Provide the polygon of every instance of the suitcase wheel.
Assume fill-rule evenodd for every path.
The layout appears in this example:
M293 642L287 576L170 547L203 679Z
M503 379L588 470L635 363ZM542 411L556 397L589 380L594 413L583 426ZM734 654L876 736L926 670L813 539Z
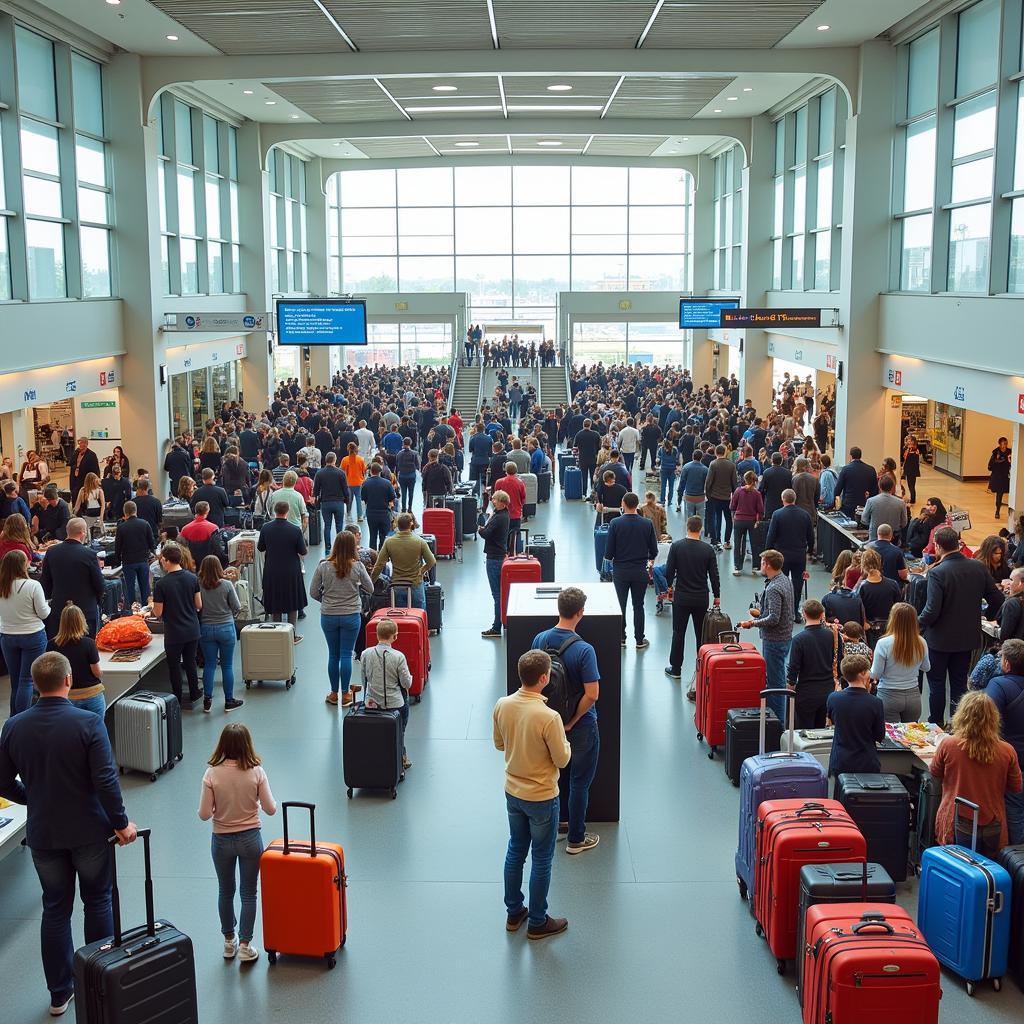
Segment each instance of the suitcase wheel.
M326 962L328 969L334 969L336 965L336 957L334 953L325 955Z
M786 972L786 959L777 959L777 973L780 975L784 975Z
M352 799L353 797L353 790L350 786L347 790L347 795L348 799Z
M976 989L975 982L971 981L967 981L965 986L968 996L973 997Z
M1002 987L1002 979L998 977L992 979L993 985L994 990L998 992Z
M712 746L709 750L707 756L709 760L714 760L715 755L717 747Z
M702 733L698 731L696 735L698 742L703 742L704 737Z
M269 964L276 964L277 960L277 952L272 950L266 950Z
M760 922L755 922L755 934L759 937L763 937L764 933L763 929Z
M245 687L247 690L251 688L251 680L245 679L247 680L244 680Z
M296 676L293 674L291 678L285 682L286 690L291 688L296 682Z
M737 877L737 882L741 899L745 901L748 896L748 890L746 882L741 878Z
M418 704L421 702L421 695L415 695L411 698L413 703Z
M168 770L173 770L177 759L174 759L168 763L165 767Z
M174 760L179 761L183 759L183 753L179 753ZM173 768L173 763L172 766Z
M150 781L153 782L157 781L157 773L154 773L150 774Z
M391 793L391 797L393 800L397 798L397 789L393 788L392 788L390 792Z

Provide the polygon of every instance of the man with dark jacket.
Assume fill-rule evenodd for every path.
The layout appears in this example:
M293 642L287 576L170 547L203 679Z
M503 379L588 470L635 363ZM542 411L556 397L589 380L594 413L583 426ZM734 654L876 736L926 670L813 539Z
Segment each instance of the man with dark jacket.
M64 540L66 535L66 527L71 517L67 503L59 497L59 491L56 485L51 483L46 485L43 489L41 500L34 505L31 511L31 529L40 542L48 540Z
M139 518L144 520L151 526L154 536L159 536L160 528L162 521L162 504L151 492L149 481L141 477L135 484L135 495L134 500Z
M692 618L696 644L700 646L705 617L709 607L709 587L717 606L720 602L720 578L716 555L713 547L700 539L704 521L698 516L690 516L686 523L687 537L674 542L669 549L665 570L668 587L674 587L672 614L672 636L669 665L664 671L670 678L679 679L684 655L686 627Z
M642 472L645 468L649 456L652 471L656 468L657 456L657 450L663 436L662 430L658 425L656 417L652 415L647 416L647 420L640 431L640 444L641 450L640 467Z
M131 605L135 599L136 582L138 586L140 604L147 605L149 596L149 557L157 551L155 535L149 523L137 516L137 507L135 501L126 501L123 508L123 517L116 527L114 555L121 565L126 604Z
M1024 639L1010 639L1003 642L999 652L1001 673L991 678L984 690L1000 711L1002 738L1013 746L1017 754L1018 763L1024 763ZM1024 843L1024 794L1006 792L1005 796L1007 828L1010 844Z
M312 495L313 501L321 511L323 524L324 550L330 552L332 545L332 527L336 527L338 534L344 529L345 510L350 500L350 494L346 474L336 466L337 454L333 451L327 451L323 465L314 478Z
M765 510L764 518L769 519L775 511L782 507L782 491L792 487L792 473L783 466L783 456L777 452L771 456L771 464L763 473L759 487L764 499Z
M726 449L724 445L718 445L715 450L715 457L710 466L705 481L706 505L709 522L709 531L712 544L719 550L724 539L726 549L731 547L732 519L730 509L730 500L738 485L736 465L725 457Z
M27 807L26 841L43 891L41 938L43 967L50 996L50 1015L64 1015L74 994L73 960L74 952L71 919L77 882L85 912L85 943L98 941L113 934L110 834L114 833L120 846L135 840L137 827L127 817L103 716L74 706L68 699L72 681L71 665L63 655L52 651L37 658L32 667L33 682L40 695L36 705L6 721L0 739L0 796Z
M468 448L470 460L470 479L474 486L474 493L479 496L485 482L485 477L490 459L492 447L491 440L482 423L476 423L468 444Z
M96 453L90 449L88 439L80 436L77 441L77 447L70 464L70 477L69 488L71 492L73 502L77 500L80 490L84 483L86 476L90 473L95 473L99 478L100 474L99 462Z
M586 498L593 483L594 474L597 467L597 459L601 444L601 436L593 427L592 421L588 418L583 421L583 427L574 437L572 443L577 452L578 464L582 474L583 490L583 497Z
M648 568L658 555L658 540L652 521L638 514L639 498L635 492L628 492L622 499L622 514L614 519L609 526L605 556L613 565L613 581L623 616L621 644L624 648L626 644L625 614L627 597L632 599L634 634L637 650L650 646L645 634L645 616L644 603L649 580Z
M946 679L948 673L950 716L966 690L972 652L981 645L980 608L985 603L985 617L991 620L996 618L1004 598L987 568L982 562L964 557L959 550L960 536L953 528L943 527L935 532L934 541L939 560L928 569L926 606L917 619L927 645L931 666L928 672L930 722L941 725L946 722Z
M877 473L874 468L862 461L862 450L858 447L851 447L850 452L850 461L840 470L835 491L836 498L841 497L840 510L850 519L856 519L856 509L866 503L867 499L879 493Z
M121 518L125 502L129 500L131 496L130 482L122 476L122 469L119 462L114 462L111 466L110 476L105 476L101 482L101 488L104 495L106 506L106 519L115 521Z
M791 578L797 607L803 588L807 559L814 551L815 535L811 518L805 510L796 506L796 492L788 487L781 495L783 506L771 515L766 541L767 548L780 551L784 558L783 572ZM799 622L799 616L795 616L795 621Z
M215 473L210 467L202 471L202 485L194 491L190 503L192 510L196 511L198 502L203 501L208 505L208 520L222 530L225 526L225 511L231 505L227 493L222 487L215 484Z
M47 635L51 638L57 633L61 611L68 602L74 603L82 610L89 628L90 635L94 636L98 627L99 609L104 597L105 587L96 552L86 545L87 525L84 519L76 517L68 521L65 541L48 549L44 558L40 581L52 611L46 622Z
M193 471L193 458L191 454L184 446L184 440L180 437L176 437L173 445L165 457L163 469L168 474L170 482L169 498L177 497L179 483L182 478L191 475Z
M479 535L484 544L485 565L489 585L493 600L494 609L492 625L480 634L485 638L502 638L501 597L501 566L506 556L510 526L510 520L508 510L508 496L505 491L497 490L491 496L491 502L494 510L483 526L479 530Z
M239 434L239 446L241 458L247 463L257 462L260 448L260 437L256 430L253 429L251 425L247 425Z
M795 691L795 726L799 729L811 729L824 728L826 724L826 703L828 696L833 690L843 656L843 648L838 626L830 627L825 622L825 610L821 602L812 599L804 602L803 609L805 628L794 636L790 652L787 671L788 686Z

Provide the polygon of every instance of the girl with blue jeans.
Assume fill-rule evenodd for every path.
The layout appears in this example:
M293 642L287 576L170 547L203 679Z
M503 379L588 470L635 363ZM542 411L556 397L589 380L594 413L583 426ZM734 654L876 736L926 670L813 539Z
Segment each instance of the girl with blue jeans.
M47 641L45 621L51 612L40 582L28 578L28 557L20 548L8 551L0 561L0 644L11 680L10 711L12 716L30 707L32 691L31 666L36 657L45 652Z
M678 451L669 439L666 439L661 449L661 489L660 500L662 504L667 506L671 504L676 481L676 473L679 461Z
M58 632L49 645L49 649L62 654L67 658L72 670L72 685L68 697L75 707L90 711L104 718L106 707L99 652L95 641L89 634L85 614L75 605L69 604L61 611Z
M235 617L242 609L233 583L224 577L220 561L216 555L207 555L201 563L198 574L202 598L200 646L203 653L203 710L207 713L211 712L217 663L220 659L226 713L243 706L244 702L233 697L234 679L234 653L237 640Z
M242 723L233 723L224 727L203 779L199 815L202 821L214 819L211 851L218 882L218 909L224 942L223 958L250 962L257 960L260 953L252 944L256 915L260 857L263 851L259 814L260 807L267 816L276 813L277 806L248 729ZM241 901L241 910L236 943L234 903L237 869Z
M340 690L342 707L352 704L351 683L353 653L361 625L362 594L373 595L373 586L366 568L358 557L358 546L354 534L344 531L335 538L330 555L317 566L310 585L310 596L321 604L321 626L328 648L328 675L331 689L326 698L328 704L338 706Z

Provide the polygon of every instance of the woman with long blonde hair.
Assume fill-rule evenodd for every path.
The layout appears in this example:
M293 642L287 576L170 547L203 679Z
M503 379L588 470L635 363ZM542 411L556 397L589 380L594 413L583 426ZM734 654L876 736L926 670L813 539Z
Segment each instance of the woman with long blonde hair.
M85 519L89 527L90 533L101 523L104 515L106 502L100 479L97 474L90 472L86 476L75 501L74 514Z
M921 694L918 681L922 672L926 673L930 668L928 649L920 634L917 622L917 612L913 606L904 602L897 602L891 607L884 633L875 646L870 675L878 684L877 696L883 701L885 720L889 722L915 722L921 719Z
M1015 749L1000 737L1000 714L993 700L984 692L972 691L962 697L953 716L952 735L939 743L930 767L931 775L943 781L943 793L936 817L935 835L937 843L971 845L972 823L956 805L955 800L960 797L978 805L977 851L991 857L1009 841L1006 820L1005 793L1021 793L1022 777Z

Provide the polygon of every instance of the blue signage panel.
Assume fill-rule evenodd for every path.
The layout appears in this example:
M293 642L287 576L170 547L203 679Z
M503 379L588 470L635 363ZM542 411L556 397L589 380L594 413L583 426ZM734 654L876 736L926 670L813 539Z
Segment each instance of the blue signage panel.
M365 300L304 299L300 300L278 300L277 307L278 344L307 346L326 345L368 345L367 324Z
M739 299L691 298L680 298L679 321L680 329L719 329L722 325L722 309L735 309L739 307Z

